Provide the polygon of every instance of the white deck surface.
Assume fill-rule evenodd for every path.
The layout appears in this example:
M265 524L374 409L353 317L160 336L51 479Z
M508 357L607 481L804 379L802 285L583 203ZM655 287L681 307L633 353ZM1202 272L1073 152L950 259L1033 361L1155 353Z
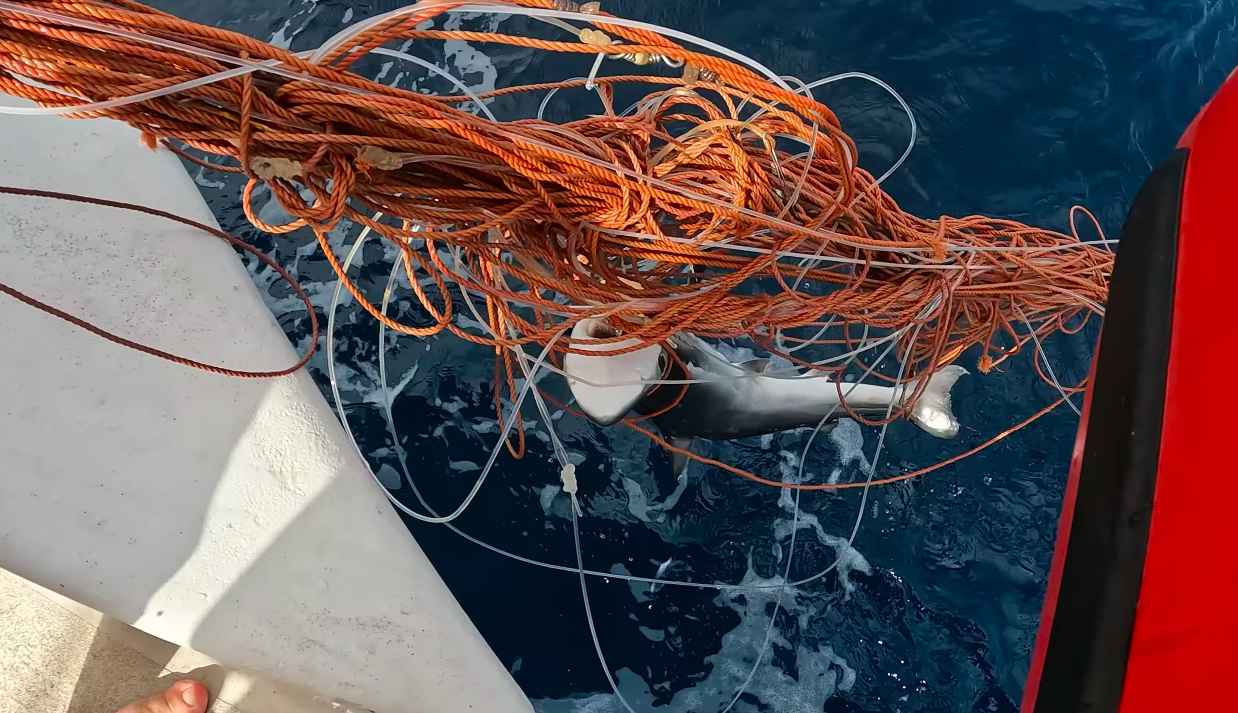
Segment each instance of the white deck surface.
M0 569L0 694L0 713L113 713L128 704L162 690L179 678L190 678L204 683L212 695L208 713L365 713L365 709L337 703L303 689L223 664L195 651L168 643Z
M117 346L0 294L0 566L169 642L378 711L528 711L531 706L465 615L349 447L337 421L306 372L275 380L240 380L192 370ZM0 195L0 281L131 339L203 361L240 368L275 369L297 358L230 247L215 238L153 216L56 201ZM214 219L174 155L143 149L132 129L114 122L0 116L0 183L86 194L148 205L207 223Z

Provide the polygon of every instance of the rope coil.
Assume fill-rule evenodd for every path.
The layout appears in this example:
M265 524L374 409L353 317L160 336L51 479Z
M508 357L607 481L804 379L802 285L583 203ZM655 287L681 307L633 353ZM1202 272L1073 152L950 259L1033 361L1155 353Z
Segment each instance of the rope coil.
M253 225L272 234L310 228L339 279L363 308L390 329L419 338L444 333L495 349L496 403L515 394L514 348L547 344L585 317L606 318L622 335L606 341L635 340L619 354L663 342L681 330L712 338L744 337L802 367L839 373L847 367L799 359L793 351L812 342L854 347L873 331L896 337L907 356L903 382L922 377L978 345L981 373L1055 332L1076 332L1090 316L1102 314L1114 254L1077 236L1059 233L983 216L926 220L905 213L857 161L858 151L830 109L763 68L685 48L662 34L570 0L526 0L477 6L449 0L428 0L348 29L311 55L297 54L239 34L178 19L130 0L0 0L0 90L72 117L109 117L136 127L148 145L162 144L202 166L247 175L243 206ZM392 41L484 41L557 53L586 53L654 66L683 66L681 76L624 75L495 89L449 96L432 96L380 84L348 71L358 59ZM388 317L355 285L327 243L327 233L344 220L360 223L399 248L402 266L430 326L408 324ZM512 93L555 90L594 85L604 113L559 125L533 118L499 123L461 108ZM577 32L569 41L497 33L427 28L427 20L464 8L529 14ZM460 294L483 297L489 330L481 335L456 324ZM252 198L263 184L294 221L272 226L259 219ZM641 83L654 89L626 112L611 104L615 86ZM579 352L566 337L552 344L552 358ZM235 165L195 157L181 146L212 154ZM887 419L863 421L878 424L901 416L914 398ZM581 30L562 22L563 17L592 25ZM375 213L396 217L398 225L382 223Z
M779 596L751 670L721 713L732 710L764 661L785 589L821 579L843 562L843 551L824 571L791 581L802 490L861 490L847 546L855 542L871 487L912 479L980 452L1056 408L1081 389L1061 386L1040 344L1053 333L1075 333L1103 309L1114 253L1078 238L1072 208L1070 236L985 216L918 218L903 211L880 186L915 146L915 123L907 103L880 80L853 72L792 88L775 73L725 48L699 41L722 56L693 51L671 40L685 35L608 15L596 1L528 0L479 4L430 0L356 24L311 53L297 54L235 33L187 22L129 0L0 0L0 92L32 100L39 108L0 106L0 112L113 118L136 127L148 147L164 145L190 162L247 177L241 200L250 223L270 234L310 229L339 280L328 315L327 368L340 420L353 438L335 376L332 325L342 288L379 322L378 360L386 422L404 474L427 515L409 508L383 487L390 503L418 521L441 524L496 553L531 564L578 573L594 646L616 697L631 712L602 654L590 607L585 575L726 591L776 589ZM592 344L632 341L619 354L666 342L681 331L714 338L743 337L800 367L835 373L841 409L859 422L883 426L864 481L809 483L804 470L809 449L831 411L806 440L795 477L774 481L669 444L634 417L622 422L672 451L775 488L795 489L786 566L777 585L699 583L586 571L582 554L577 472L555 433L545 401L577 414L536 387L538 372L579 351L567 335L582 318L605 319L618 335ZM454 511L440 516L421 495L405 461L394 421L384 362L385 328L419 338L447 333L492 348L499 440L469 493ZM889 423L913 406L930 373L978 346L980 372L988 372L1030 342L1038 352L1035 369L1062 397L1015 426L934 466L878 478L876 472ZM547 426L570 502L576 567L534 561L477 540L452 526L477 495L504 445L518 458L525 450L520 408L530 393ZM412 40L484 42L596 57L589 77L475 93L441 69L385 44ZM912 141L897 163L878 178L859 167L857 146L810 90L824 83L856 77L872 80L895 96L911 120ZM124 346L182 364L232 376L276 376L301 368L314 354L319 330L313 306L292 276L256 249L207 226L198 226L257 256L289 281L309 312L314 335L298 364L278 372L244 372L196 362L131 342L1 284L0 291ZM431 96L376 83L348 70L371 52L412 62L456 85L459 95ZM427 21L456 10L524 14L567 31L559 42L502 33L433 29ZM863 419L845 403L843 372L854 365L873 378L896 384L917 380L916 393L878 419ZM348 267L371 231L398 248L381 307L370 301L348 275ZM541 120L553 94L576 86L596 91L603 113L560 125ZM537 117L499 123L486 100L523 92L545 92ZM386 316L397 270L403 270L424 316L414 325ZM346 219L365 228L341 264L326 237ZM260 221L253 199L263 185L293 220L281 226ZM597 76L605 58L676 75ZM653 90L624 112L613 107L616 87L643 83ZM180 219L158 211L87 198L0 187L0 193L80 200ZM813 345L847 351L815 361L796 352ZM482 323L481 334L459 326L461 307ZM876 370L891 352L900 363L895 377ZM689 386L684 381L680 384L664 409L673 408ZM542 347L535 362L524 350L530 343Z

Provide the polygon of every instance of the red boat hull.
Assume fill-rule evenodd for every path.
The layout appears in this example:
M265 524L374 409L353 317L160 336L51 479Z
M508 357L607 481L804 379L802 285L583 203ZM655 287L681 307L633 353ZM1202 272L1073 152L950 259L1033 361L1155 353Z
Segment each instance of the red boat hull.
M1164 713L1168 711L1238 711L1238 699L1230 680L1238 643L1238 457L1233 377L1224 364L1238 349L1238 271L1231 267L1227 248L1238 246L1238 225L1229 211L1238 209L1238 77L1232 75L1187 131L1175 152L1153 172L1136 199L1124 226L1105 319L1073 459L1041 623L1022 707L1023 713Z

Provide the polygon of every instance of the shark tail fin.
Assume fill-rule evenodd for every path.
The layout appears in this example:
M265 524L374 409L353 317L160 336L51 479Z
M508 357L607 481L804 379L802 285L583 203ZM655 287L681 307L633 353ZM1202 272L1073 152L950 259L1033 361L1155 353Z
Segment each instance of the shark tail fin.
M951 390L959 378L968 373L965 368L955 365L949 365L940 369L929 377L929 381L917 403L907 418L930 434L940 438L953 438L959 433L959 423L952 410ZM915 388L909 385L908 389Z

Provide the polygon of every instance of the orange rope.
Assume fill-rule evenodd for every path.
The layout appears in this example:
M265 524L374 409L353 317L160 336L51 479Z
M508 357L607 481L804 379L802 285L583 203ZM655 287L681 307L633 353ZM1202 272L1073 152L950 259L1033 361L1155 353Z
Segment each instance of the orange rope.
M0 9L0 91L56 108L133 96L232 69L221 57L279 64L298 78L261 71L110 109L84 111L70 116L114 118L138 128L151 148L162 142L197 164L248 176L242 204L251 223L272 233L311 228L342 283L365 310L396 332L420 337L445 332L496 349L495 403L515 391L511 346L546 343L584 317L605 317L630 344L617 354L642 349L684 331L715 338L743 336L770 347L775 334L821 326L827 314L849 348L858 330L904 331L905 380L919 379L977 345L982 373L1019 351L1029 337L1014 326L1026 324L1040 340L1058 331L1077 331L1105 300L1114 254L1079 240L1072 210L1070 236L984 216L921 218L906 213L856 161L857 148L828 107L727 60L687 49L656 33L613 25L602 12L591 23L608 41L544 40L493 32L417 29L458 3L428 3L411 14L367 28L316 65L281 48L229 31L188 22L128 0L11 0L32 11L56 13L56 20ZM683 63L682 76L628 75L596 78L603 113L563 124L531 119L495 123L463 110L471 96L430 96L365 80L347 67L383 43L410 41L486 41L547 52L607 55L611 62ZM430 323L408 324L384 316L344 272L325 238L344 219L368 226L399 249L404 270ZM471 296L484 295L490 332L481 336L457 326L452 283ZM285 226L260 221L251 200L262 184L294 219ZM642 83L653 89L633 110L619 115L610 104L616 86ZM574 80L498 89L479 98L581 86ZM572 0L514 0L531 8L577 9ZM98 25L179 44L171 47L101 30ZM238 162L237 166L192 156L178 144ZM552 347L555 354L584 353L567 336ZM372 220L374 211L398 218L399 227ZM444 264L439 250L459 255L459 264Z
M760 484L775 487L809 491L840 490L886 485L916 478L955 463L982 451L1023 428L1055 409L1066 401L1064 397L1059 399L1018 424L1002 432L973 448L931 466L900 475L863 482L828 484L806 484L784 483L763 478L750 472L725 463L696 454L688 450L675 447L651 431L641 426L632 420L625 420L624 424L630 428L647 436L671 452L680 454L707 465L713 465Z

